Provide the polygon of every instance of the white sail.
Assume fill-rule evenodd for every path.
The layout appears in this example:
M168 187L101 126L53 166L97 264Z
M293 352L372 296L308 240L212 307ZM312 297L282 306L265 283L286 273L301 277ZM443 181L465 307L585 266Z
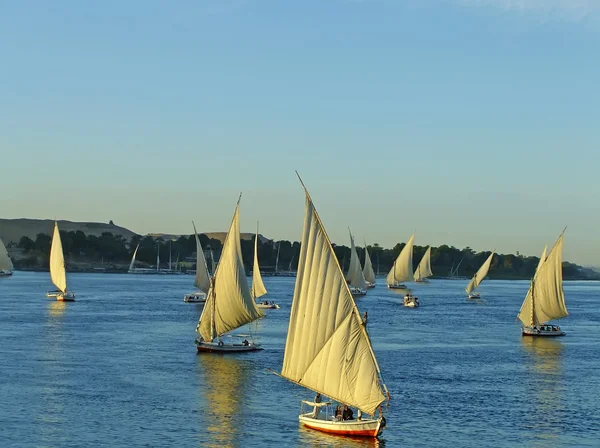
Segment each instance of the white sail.
M160 244L158 240L157 242L157 263L156 268L157 272L159 271L160 261Z
M62 292L66 292L67 286L65 264L62 245L58 225L56 221L55 222L50 254L50 273L53 284Z
M211 281L206 262L203 249L200 242L194 222L192 221L193 225L196 243L196 251L197 255L196 260L196 273L194 282L194 286L198 288L207 295L210 288Z
M206 342L210 342L215 338L221 335L262 317L262 314L257 307L249 288L243 263L241 250L239 222L239 200L234 216L223 246L222 251L213 279L204 308L196 329Z
M6 248L4 244L0 238L0 270L5 271L12 271L13 269L13 265Z
M253 276L252 283L252 295L255 299L265 295L267 291L264 285L260 271L260 268L258 260L258 240L259 236L258 231L258 223L257 225L257 231L255 239L254 252Z
M361 267L359 258L354 241L354 240L349 228L350 239L351 241L351 252L350 265L347 277L346 278L350 285L354 287L362 290L366 289L366 281Z
M413 280L413 255L414 233L404 247L395 261L393 266L387 276L386 281L388 285L392 285Z
M544 249L538 263L538 265L536 268L536 273L539 271L540 267L546 259L547 253L547 245L545 245Z
M417 280L423 279L429 277L433 275L431 268L431 263L430 259L431 255L431 247L428 247L416 270L414 274L414 279Z
M366 242L365 243L365 260L363 270L363 274L365 278L365 280L372 284L376 284L376 277L373 269Z
M134 252L133 255L131 262L130 261L129 271L133 271L137 252L139 248L140 244L138 243Z
M539 264L535 275L520 311L518 317L524 325L532 326L547 322L551 320L568 316L562 286L562 251L564 230L545 260Z
M493 257L495 253L495 249L482 265L473 277L467 286L465 290L468 295L479 286L483 279L487 276Z
M335 254L310 198L306 192L306 208L297 275L281 376L345 404L353 406L372 416L385 398L379 370L370 341Z
M279 254L280 250L280 242L281 244L280 240L277 244L277 251L275 265L275 272L278 272Z

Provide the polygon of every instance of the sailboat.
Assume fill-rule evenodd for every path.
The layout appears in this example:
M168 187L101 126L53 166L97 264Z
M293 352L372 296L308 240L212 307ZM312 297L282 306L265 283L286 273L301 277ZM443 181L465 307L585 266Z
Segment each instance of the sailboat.
M254 250L254 261L252 273L252 296L254 300L258 299L267 293L266 287L264 285L260 271L260 268L258 260L258 240L259 236L258 229L258 222L257 225L257 230L255 239ZM257 308L268 309L280 309L279 305L272 301L265 300L257 303Z
M136 256L141 243L138 243L132 257L128 271L128 273L133 274L154 274L156 270L149 268L135 268L135 266Z
M6 248L4 244L0 238L0 277L7 277L13 275L13 265Z
M196 251L197 255L196 260L196 273L194 281L194 286L200 290L195 292L189 293L184 295L184 302L193 303L203 303L206 301L206 297L211 285L211 278L209 274L205 257L194 223L192 222L193 225L196 243Z
M377 437L386 425L382 404L390 396L384 382L363 321L344 277L343 272L308 192L304 186L306 199L305 214L300 256L282 368L280 376L317 393L315 401L302 401L299 422L307 428L337 435ZM342 413L334 412L332 401L321 400L321 394L339 403L338 410L341 406L350 407ZM358 409L357 418L349 418L351 406ZM374 417L363 417L363 413Z
M373 269L366 242L366 240L364 245L365 249L365 260L363 269L363 273L366 283L367 288L374 288L376 285L376 278L375 273Z
M50 263L50 274L52 282L56 287L58 289L54 291L48 291L46 294L47 297L54 297L59 301L74 301L75 295L72 291L67 291L67 285L65 264L63 250L58 225L56 220L54 229L51 247L49 265Z
M351 244L351 252L349 268L346 276L346 280L350 286L350 290L353 296L364 296L367 292L367 284L360 263L353 237L349 228Z
M529 289L517 317L523 323L522 336L539 336L550 337L561 336L565 334L558 325L551 325L546 322L568 316L562 285L562 248L565 229L561 234L548 256L542 255Z
M275 268L274 275L277 276L279 275L278 264L279 266L279 260L280 246L281 242L280 240L277 244L277 251L276 255Z
M221 256L217 265L202 313L195 331L200 335L195 341L198 352L241 352L263 350L261 346L245 339L242 343L225 344L222 340L223 335L244 325L263 317L254 300L247 283L242 256L240 240L239 211L239 199L223 246Z
M495 253L495 248L490 255L475 274L467 286L465 290L467 294L469 299L476 299L480 298L480 293L475 293L473 292L481 283L488 273L493 257Z
M415 282L419 282L423 283L428 282L427 278L433 275L431 268L431 260L430 262L431 254L431 247L428 247L416 270L414 274L414 278Z
M413 281L413 270L412 261L414 238L414 233L405 245L395 261L393 266L386 278L388 288L393 289L406 289L406 285L401 282Z

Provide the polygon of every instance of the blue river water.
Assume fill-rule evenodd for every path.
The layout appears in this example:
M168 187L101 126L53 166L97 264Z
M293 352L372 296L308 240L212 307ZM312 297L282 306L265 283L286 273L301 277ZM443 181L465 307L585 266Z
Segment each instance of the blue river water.
M564 288L570 316L559 322L568 335L554 340L522 338L516 317L529 282L485 280L480 288L483 299L469 302L464 295L465 280L433 280L428 284L415 284L412 290L420 299L420 309L401 307L401 293L385 288L384 279L364 297L357 299L358 308L369 313L369 332L384 378L392 396L387 415L388 427L378 440L345 439L300 428L297 421L301 399L312 399L314 394L266 371L281 368L294 282L294 278L266 277L267 297L281 304L280 310L265 310L265 318L238 331L252 334L264 347L265 351L234 355L196 354L193 340L202 305L183 303L183 294L192 291L192 276L69 274L69 287L78 295L75 303L59 303L43 296L52 287L47 273L16 272L12 278L0 280L0 447L80 447L115 446L242 447L289 446L305 447L376 446L545 447L600 446L600 282L565 282Z

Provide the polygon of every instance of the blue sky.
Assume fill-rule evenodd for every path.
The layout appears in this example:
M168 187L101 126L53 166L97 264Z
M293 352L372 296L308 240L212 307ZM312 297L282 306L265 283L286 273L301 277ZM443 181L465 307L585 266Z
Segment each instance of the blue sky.
M3 2L0 6L0 142L2 166L0 216L113 221L138 232L190 233L192 218L200 231L224 230L228 226L238 195L242 190L242 231L252 231L260 219L262 233L275 239L300 239L304 197L293 170L301 172L333 242L348 243L347 225L358 239L390 246L416 233L416 243L537 254L567 226L565 259L598 266L600 214L596 202L600 191L600 57L600 3L593 0L309 0L303 1L241 0Z

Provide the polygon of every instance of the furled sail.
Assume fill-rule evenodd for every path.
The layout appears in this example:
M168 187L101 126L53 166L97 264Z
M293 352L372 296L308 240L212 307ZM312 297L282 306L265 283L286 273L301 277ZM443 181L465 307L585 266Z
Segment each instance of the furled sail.
M431 255L431 247L428 247L416 270L414 274L414 280L420 279L418 280L423 279L429 277L433 275L431 268L431 263L430 259Z
M234 216L223 246L221 256L219 260L202 314L198 323L196 331L208 342L221 335L260 318L263 316L257 307L249 288L243 263L240 240L239 215L239 200Z
M468 295L479 286L483 279L487 276L493 257L495 253L495 249L482 265L473 277L467 286L465 290Z
M518 317L524 325L528 325L532 326L547 322L551 320L568 316L562 286L562 251L564 230L545 260L540 263L520 311Z
M373 269L371 260L369 254L366 242L365 243L365 260L364 264L363 273L364 276L366 281L372 284L376 284L376 277Z
M254 252L253 276L252 281L252 295L255 299L265 295L267 291L264 285L260 271L260 268L258 260L258 240L259 236L258 231L258 223L257 225L257 231L255 239Z
M366 288L366 281L361 267L359 258L354 241L352 234L349 229L351 244L351 252L350 265L347 277L346 278L350 285L356 288L363 290Z
M0 270L7 271L12 271L13 269L13 265L6 248L4 244L0 238Z
M132 257L131 263L130 261L129 271L133 271L136 257L138 249L140 244L138 243Z
M210 288L211 282L210 275L208 271L207 265L203 249L200 242L194 222L192 221L193 225L196 243L196 251L197 255L196 260L196 273L194 282L194 286L196 287L207 295Z
M281 376L345 404L353 406L372 416L378 407L385 399L379 369L364 325L329 240L311 200L306 191L306 208L298 268Z
M413 280L413 255L414 233L404 247L395 261L393 266L387 276L386 281L388 285L392 285Z
M65 264L62 245L58 225L56 221L55 222L50 255L50 273L53 284L62 292L66 292L67 286Z

